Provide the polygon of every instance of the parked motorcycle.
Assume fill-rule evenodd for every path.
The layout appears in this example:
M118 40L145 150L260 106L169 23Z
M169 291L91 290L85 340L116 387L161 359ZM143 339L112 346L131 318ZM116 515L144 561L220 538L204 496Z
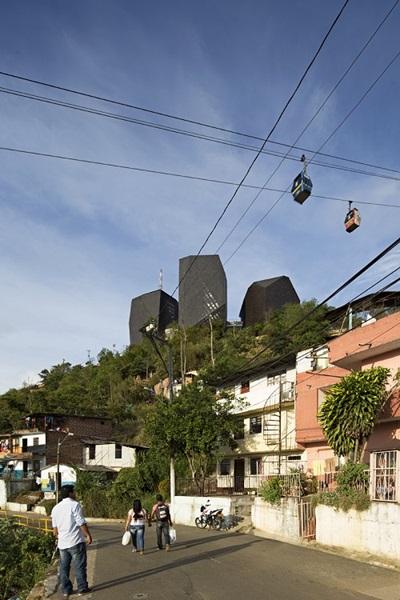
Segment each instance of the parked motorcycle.
M222 512L222 508L211 510L209 506L203 504L200 509L200 516L196 517L195 523L198 528L206 528L207 526L216 530L220 530L222 526L224 519Z

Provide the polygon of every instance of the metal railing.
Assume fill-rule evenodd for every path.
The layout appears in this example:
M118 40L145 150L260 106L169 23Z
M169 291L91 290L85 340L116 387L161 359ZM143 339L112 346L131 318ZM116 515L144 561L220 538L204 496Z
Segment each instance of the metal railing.
M14 523L20 526L25 527L46 533L53 533L52 521L50 517L27 516L18 514L5 510L0 510L0 519L12 518Z

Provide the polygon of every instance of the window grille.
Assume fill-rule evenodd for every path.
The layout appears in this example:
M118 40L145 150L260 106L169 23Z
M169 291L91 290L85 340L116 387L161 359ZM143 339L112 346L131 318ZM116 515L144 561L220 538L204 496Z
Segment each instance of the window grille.
M122 445L120 444L115 444L115 459L121 459L122 457Z
M371 457L372 469L371 479L372 481L372 499L376 501L384 501L397 502L397 487L399 479L399 450L389 450L387 451L374 452Z

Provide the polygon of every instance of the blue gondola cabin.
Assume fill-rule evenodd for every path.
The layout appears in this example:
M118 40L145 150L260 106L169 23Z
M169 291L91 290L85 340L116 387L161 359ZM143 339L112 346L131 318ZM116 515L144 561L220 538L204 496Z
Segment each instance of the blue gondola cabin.
M358 228L360 225L361 221L361 217L359 212L357 208L354 208L349 210L346 216L344 224L345 224L345 228L347 232L351 232Z
M294 180L291 192L295 201L301 204L308 198L311 193L312 188L312 184L311 179L303 170Z

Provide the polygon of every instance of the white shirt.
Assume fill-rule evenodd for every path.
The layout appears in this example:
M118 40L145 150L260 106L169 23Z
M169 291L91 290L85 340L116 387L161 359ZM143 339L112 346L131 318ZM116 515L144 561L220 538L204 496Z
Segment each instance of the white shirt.
M132 508L128 513L128 514L131 518L130 526L145 526L147 517L147 512L143 507L139 514L139 518L135 520L134 517L134 512Z
M80 503L68 497L64 499L52 509L51 515L52 519L52 526L57 528L58 534L58 548L63 549L70 548L85 541L85 536L83 532L80 528L82 525L86 524Z

